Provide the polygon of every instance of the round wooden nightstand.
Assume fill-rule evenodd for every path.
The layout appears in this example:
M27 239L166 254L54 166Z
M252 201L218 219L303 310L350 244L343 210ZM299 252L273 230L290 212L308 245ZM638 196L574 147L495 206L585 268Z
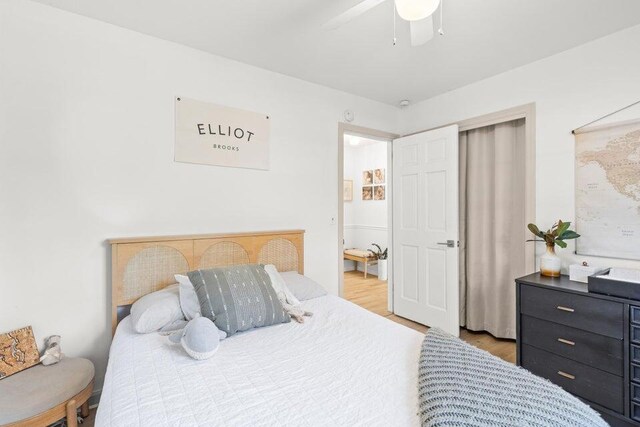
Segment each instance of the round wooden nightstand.
M38 365L15 374L0 381L0 426L46 426L66 417L68 427L77 427L77 409L81 407L81 416L88 416L89 412L88 400L93 390L94 380L94 366L90 360L78 358L63 358L59 363L48 366Z

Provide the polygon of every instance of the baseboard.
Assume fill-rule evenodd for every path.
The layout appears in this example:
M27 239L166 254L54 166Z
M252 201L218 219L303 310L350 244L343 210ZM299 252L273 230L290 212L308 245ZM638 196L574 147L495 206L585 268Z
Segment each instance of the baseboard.
M354 268L355 261L348 260L344 260L344 272L351 272L353 271L364 272L364 267L361 262L356 264L358 264L357 271L355 267ZM368 266L367 273L372 275L376 277L378 273L377 264L372 264Z
M93 391L88 401L89 403L90 408L94 408L98 406L100 400L102 389L98 389Z

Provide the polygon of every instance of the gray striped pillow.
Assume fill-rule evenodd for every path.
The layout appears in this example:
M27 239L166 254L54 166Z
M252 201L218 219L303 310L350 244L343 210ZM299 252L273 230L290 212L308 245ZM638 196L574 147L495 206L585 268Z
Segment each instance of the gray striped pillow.
M286 313L271 284L270 279L262 265L239 265L235 266L194 271L187 273L198 297L202 315L212 320L219 329L226 332L228 336L254 328L290 322L290 316Z

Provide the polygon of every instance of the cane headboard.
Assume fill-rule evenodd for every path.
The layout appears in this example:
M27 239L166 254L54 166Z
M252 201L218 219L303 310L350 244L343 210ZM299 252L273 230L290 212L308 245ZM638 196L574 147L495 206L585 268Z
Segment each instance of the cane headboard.
M169 236L113 239L109 240L112 250L112 334L119 320L133 302L145 294L159 290L175 282L174 275L192 270L251 263L274 264L279 271L297 271L302 275L304 271L304 230L199 235Z

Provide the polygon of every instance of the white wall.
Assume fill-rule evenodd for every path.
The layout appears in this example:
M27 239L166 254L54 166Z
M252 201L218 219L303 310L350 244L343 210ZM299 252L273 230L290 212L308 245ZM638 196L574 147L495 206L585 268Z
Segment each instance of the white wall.
M575 219L574 186L574 139L570 130L640 99L640 55L637 50L640 45L640 25L576 48L425 101L403 110L401 117L401 132L406 134L532 102L536 102L536 223L545 227L560 219ZM586 260L597 266L626 266L640 269L640 262L579 256L573 255L575 247L573 243L558 252L563 259L563 268L567 269L570 263ZM640 108L613 117L608 121L618 121L640 116ZM545 248L537 247L539 254Z
M537 103L537 221L542 224L574 216L573 171L573 139L569 130L639 98L640 27L635 27L555 56L414 105L400 113L396 108L266 71L24 0L0 0L0 273L2 278L0 306L0 332L31 324L40 343L49 334L62 334L63 349L68 355L89 357L97 364L99 388L102 381L110 338L109 252L105 240L111 237L296 228L306 228L306 273L337 294L338 261L342 258L336 247L337 231L329 219L337 214L337 124L346 108L356 111L356 124L398 133L398 115L407 133L531 102ZM267 172L173 163L173 97L178 95L269 114L272 118L271 170ZM640 263L599 259L597 263L640 267ZM560 252L569 262L571 248Z
M362 171L381 168L387 170L387 141L376 141L374 142L363 142L363 145L355 146L346 143L344 150L344 179L353 181L354 196L353 201L344 203L344 224L345 248L369 249L373 242L379 244L383 249L388 246L388 210L387 200L379 200L363 201L361 193L363 185L362 176ZM354 262L345 260L345 271L354 270ZM371 274L377 274L377 266L371 266ZM364 266L359 264L358 269L363 270Z
M338 230L329 220L338 214L337 129L345 108L355 110L358 125L396 132L399 109L263 70L42 5L21 0L0 0L0 271L2 279L0 305L0 332L31 324L39 343L48 335L60 333L65 354L89 357L97 366L97 388L101 388L110 340L110 282L108 237L305 228L305 260L307 274L337 294L338 263L342 256L336 246ZM271 115L271 171L224 168L173 162L174 122L174 97L180 95Z

